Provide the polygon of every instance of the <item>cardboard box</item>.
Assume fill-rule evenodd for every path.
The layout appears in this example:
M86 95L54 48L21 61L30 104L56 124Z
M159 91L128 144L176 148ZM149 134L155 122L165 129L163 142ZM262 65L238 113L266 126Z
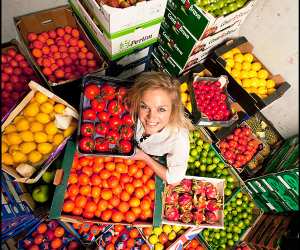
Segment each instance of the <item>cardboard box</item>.
M167 2L167 0L158 0L144 1L136 3L136 5L125 8L114 8L110 6L105 4L101 4L100 1L94 0L83 0L83 1L91 13L97 20L101 28L107 37L112 39L125 34L146 24L148 25L152 25L156 23L160 23L163 18Z
M196 1L180 0L169 0L167 6L183 23L195 37L203 39L204 38L222 30L232 25L237 23L241 25L256 3L256 0L252 0L247 2L242 8L236 11L225 16L222 16L217 18L212 15L199 7L194 3Z
M100 72L104 70L107 66L103 59L101 55L94 46L86 34L84 30L80 24L76 19L69 6L65 4L65 6L56 7L51 9L39 11L34 13L27 14L22 16L14 17L14 21L21 43L24 47L28 56L32 62L38 70L40 74L43 78L45 82L47 82L49 86L55 86L64 84L75 81L81 79L67 80L57 83L48 81L45 75L43 74L40 66L38 66L30 51L29 47L29 42L27 38L28 33L32 32L39 33L52 30L60 27L64 27L68 25L72 27L76 27L80 32L81 38L85 43L88 50L92 52L95 56L96 61L100 64L98 69L94 72Z
M263 99L253 93L247 93L255 100L257 108L262 109L271 103L279 98L290 88L290 84L285 81L281 75L273 75L263 63L258 58L253 52L254 46L244 37L240 37L229 41L224 45L216 49L215 50L212 55L212 60L214 60L220 67L224 69L226 65L226 61L221 57L224 53L234 48L239 48L242 53L250 53L254 56L253 62L260 62L262 65L262 69L266 69L269 74L268 79L274 80L276 84L276 91L267 97ZM233 79L237 88L244 88L234 80L230 74L226 71L229 76Z
M77 15L83 23L93 37L97 44L104 52L109 59L114 61L126 55L128 55L139 49L149 46L157 41L160 27L160 22L152 25L151 26L145 25L133 30L130 32L118 37L110 39L110 38L106 36L99 26L99 24L95 22L92 15L89 13L83 3L78 0L70 0L70 4Z
M42 86L44 83L44 82L39 74L39 73L35 67L28 58L28 56L20 44L16 39L13 39L8 42L2 44L1 47L1 51L2 53L6 53L9 49L13 48L14 49L19 53L23 55L30 68L34 71L34 76L32 80L33 80L41 84ZM27 92L21 96L16 100L14 104L9 110L6 114L1 114L1 123L3 123L10 113L16 106L24 97L27 93ZM29 80L26 84L25 82L24 85L25 85L29 83Z
M61 103L67 108L64 110L70 112L67 114L71 116L78 121L78 112L70 105L62 99L40 85L32 81L28 84L31 90L26 96L19 104L10 114L2 125L1 128L1 132L3 133L6 127L19 115L34 96L37 91L41 92L49 98L53 100L57 103ZM32 167L40 167L31 177L22 177L16 170L13 166L7 166L2 163L2 170L10 175L15 178L15 181L25 183L34 183L38 181L40 177L44 174L52 162L58 157L60 153L63 149L69 137L66 137L62 143L52 151L49 155L45 156L41 161Z

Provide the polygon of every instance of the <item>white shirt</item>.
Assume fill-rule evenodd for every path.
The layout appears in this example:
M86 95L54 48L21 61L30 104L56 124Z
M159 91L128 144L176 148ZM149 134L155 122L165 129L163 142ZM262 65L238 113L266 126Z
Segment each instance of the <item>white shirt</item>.
M163 130L148 137L141 142L139 142L144 132L144 128L139 119L137 125L136 139L139 146L144 152L150 155L157 156L162 156L166 154L167 165L167 169L166 178L169 184L180 182L185 176L188 164L189 150L189 133L188 129L182 128L175 128L165 127Z

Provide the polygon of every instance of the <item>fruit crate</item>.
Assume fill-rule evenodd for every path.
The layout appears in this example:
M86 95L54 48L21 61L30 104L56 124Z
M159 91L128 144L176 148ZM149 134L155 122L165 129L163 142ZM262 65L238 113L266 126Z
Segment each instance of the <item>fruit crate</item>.
M18 240L18 249L22 250L28 248L28 246L33 246L38 247L42 249L46 249L51 246L54 248L66 248L70 246L71 242L76 242L76 249L80 249L81 245L79 239L71 233L64 223L58 220L50 220L47 218L42 219L31 228L22 239ZM46 225L46 232L41 225ZM53 231L59 227L60 232ZM54 235L59 233L60 237Z
M220 243L223 244L222 248L228 250L234 249L235 246L244 239L245 235L247 235L252 229L263 215L263 211L257 205L256 201L252 197L248 191L247 186L242 186L232 197L230 201L226 203L225 208L226 212L224 220L225 229L216 232L219 233L222 231L225 232L226 237L226 232L233 234L233 233L237 234L237 239L229 244L231 245L226 245L226 243ZM235 226L239 229L234 230L237 232L232 231L228 231L229 223L227 225L227 219L229 214L234 221L238 213L236 210L236 206L242 206L242 211L246 210L245 214L249 213L247 209L252 208L251 213L251 219L245 217L243 223L247 223L248 224L241 229L238 225L241 222L236 222L232 221L231 226ZM200 234L200 238L205 244L207 248L212 250L217 248L212 246L206 239L206 237L212 238L206 228ZM242 197L245 202L249 202L249 208L247 206L248 204L244 205L241 199ZM240 204L241 201L242 203L239 205L235 203L238 199ZM234 201L235 207L230 206ZM235 235L231 235L232 237L227 239L231 240L232 238ZM227 210L229 206L231 210ZM231 213L236 212L236 215Z
M258 108L262 109L279 98L290 88L290 84L285 81L281 75L273 75L262 63L253 53L254 46L244 37L240 37L229 41L223 46L215 50L211 58L221 69L226 71L229 78L231 78L236 88L243 88L227 71L225 68L226 66L226 62L223 58L224 54L235 48L240 50L242 54L247 53L252 54L253 58L253 62L258 62L262 65L261 69L263 69L267 72L268 76L266 79L275 81L275 88L276 90L272 93L268 94L263 98L259 96L255 93L249 93L249 97L250 96L254 99Z
M239 187L244 185L243 181L234 169L229 165L225 163L223 159L215 149L212 145L211 139L209 137L205 132L201 126L195 131L190 133L190 141L191 143L194 139L197 145L200 143L197 140L197 139L210 144L209 149L213 152L208 151L208 154L213 154L216 159L212 158L212 163L214 162L217 166L212 165L215 169L208 169L210 165L207 165L202 162L201 158L197 158L197 159L191 163L189 159L188 169L186 175L218 178L225 179L225 188L224 190L225 200L226 203ZM200 157L203 150L204 145L202 143L201 148L202 146ZM201 163L197 163L198 160ZM192 152L190 150L190 155ZM200 166L204 165L204 167ZM199 167L197 170L197 166Z
M153 188L149 188L151 193L154 191L153 195L151 199L154 203L152 214L152 217L147 216L144 220L140 219L132 222L128 222L123 219L119 222L113 222L111 218L112 213L109 216L105 215L106 220L98 214L98 216L94 216L95 210L92 214L93 216L83 216L83 210L79 213L70 213L74 210L69 209L66 213L64 207L65 196L68 200L68 194L69 177L73 178L71 171L72 167L78 165L81 160L79 155L76 151L76 146L74 141L68 141L65 152L64 158L62 164L62 171L63 173L62 178L57 177L57 185L54 193L54 197L50 208L49 217L52 219L58 219L73 223L93 223L107 225L116 225L120 224L125 225L145 227L150 226L155 223L155 219L159 216L160 212L158 207L161 206L161 202L159 202L161 199L160 195L156 189L159 189L158 184L163 182L156 177L155 176L155 181L156 182L152 181ZM98 172L101 167L101 158L95 168ZM93 159L93 157L89 156L87 157L82 157L84 161ZM100 197L97 202L97 207L99 206L98 201L99 203ZM105 158L111 160L112 157L107 157ZM93 198L94 203L98 200ZM105 209L106 212L110 209ZM118 211L116 208L114 211ZM97 157L98 159L102 157ZM103 188L104 190L108 188ZM72 171L74 176L73 169ZM108 202L106 205L108 206Z
M80 113L77 137L77 151L83 155L129 157L135 154L134 140L136 131L134 124L131 117L128 118L131 125L125 126L123 124L124 119L129 116L129 112L124 108L126 104L123 98L127 90L132 84L132 82L110 77L99 77L92 75L84 77L82 84L82 90L80 102ZM91 141L95 143L95 147L90 150L84 151L80 143L87 137L83 137L82 133L83 125L85 124L90 124L95 128L93 133L90 137ZM99 92L98 95L102 97L95 101L87 97L88 89L91 85L95 85ZM99 141L99 145L103 145L101 149L97 150L97 140ZM84 117L88 111L94 117ZM102 131L97 132L97 127L102 125ZM97 106L95 110L91 105L94 101ZM103 131L103 126L105 127L107 131ZM125 145L123 150L121 144ZM111 129L117 129L116 132Z
M191 97L192 107L192 115L194 124L196 124L202 126L215 126L228 127L230 126L238 120L238 115L232 111L231 106L232 101L231 100L226 88L228 81L226 76L220 76L219 78L211 77L202 77L196 76L191 83L190 81L189 84L189 92ZM227 110L231 113L228 120L225 121L221 120L220 121L216 120L212 120L208 118L206 114L203 114L199 109L198 111L198 107L195 94L195 88L192 84L199 81L208 81L209 83L210 84L217 81L220 83L220 88L224 91L223 93L226 97L225 103L226 107Z
M22 68L21 74L25 74L26 77L22 75L23 79L22 80L23 81L22 85L27 86L20 92L13 92L8 94L7 98L10 98L11 105L10 103L7 109L1 108L1 123L3 123L8 116L20 101L25 97L29 90L28 85L29 81L32 80L41 84L44 83L35 67L28 58L24 50L16 39L13 39L8 42L1 44L1 50L3 59L2 60L2 66L5 67L6 63L4 60L4 56L10 49L14 49L17 53L23 56L23 61L19 56L19 61L17 61L12 58L17 66ZM8 74L2 72L3 89L1 99L3 108L5 104L4 93L5 88L11 88L10 91L21 87L19 81L22 79L17 75L13 73L9 76ZM12 88L5 83L5 76L9 80L11 76L15 76L14 80L16 85ZM18 96L12 96L12 93L19 93ZM24 72L24 67L28 71ZM21 72L17 72L18 74Z
M14 20L18 36L20 39L21 43L24 47L29 59L37 69L44 80L51 87L71 83L77 83L74 81L81 79L81 76L77 76L73 79L56 82L50 81L42 71L42 69L37 63L30 51L29 44L30 43L27 37L29 33L38 33L45 32L56 29L61 27L70 26L78 29L80 34L80 38L85 42L86 48L94 54L95 59L98 64L98 68L94 72L102 72L104 75L104 72L107 67L107 63L103 59L102 55L98 51L90 40L80 23L77 20L71 8L67 5L57 7L32 13L21 16L15 17Z
M161 223L164 224L186 226L190 227L205 228L224 228L224 215L223 211L224 205L224 190L225 180L221 179L202 177L186 176L180 183L179 185L175 186L165 184L162 193L162 204ZM205 193L212 191L212 195L204 194L208 197L216 197L213 199L217 199L217 203L213 205L212 210L206 212L210 212L207 216L208 220L212 220L203 222L205 220L203 214L200 217L200 222L196 223L192 222L190 209L193 205L191 198L191 191L193 185L199 185L202 189L201 185L206 185L211 188L205 188ZM187 201L187 205L183 200L181 207L186 206L187 212L187 222L179 221L179 210L173 205L177 202L172 202L172 200L177 198L180 199L180 195L177 193L180 193L182 197L187 196L181 199ZM166 212L168 208L168 214L172 212L172 214L176 215L178 219L171 220L166 218ZM170 200L168 203L167 196ZM178 214L175 214L177 210ZM168 194L171 192L172 195Z
M150 247L147 242L143 237L140 232L136 227L120 225L115 225L110 227L98 238L96 242L98 246L97 248L98 250L111 249L124 249L127 247L130 249L149 249Z
M207 249L205 245L202 241L200 237L199 236L198 234L196 237L191 240L186 242L183 246L182 248L178 248L178 249L182 250L189 249L203 250L207 250Z
M42 157L41 160L31 165L31 169L35 169L35 173L30 172L23 175L15 168L20 165L12 165L2 164L2 170L14 177L17 182L28 183L34 183L38 181L40 177L44 174L50 165L59 155L63 149L68 139L72 133L70 124L72 120L78 120L78 114L76 110L70 105L62 99L55 95L51 92L35 82L31 81L29 84L30 91L22 101L15 108L10 114L2 125L1 127L2 135L2 142L5 142L6 138L5 129L14 122L18 115L20 115L34 97L37 92L41 93L54 102L60 104L64 105L63 115L59 115L60 117L64 116L64 117L69 119L69 126L63 128L65 135L63 141L50 152ZM61 121L56 124L60 124L61 129ZM55 121L60 119L59 118L55 118ZM30 165L26 161L25 164Z

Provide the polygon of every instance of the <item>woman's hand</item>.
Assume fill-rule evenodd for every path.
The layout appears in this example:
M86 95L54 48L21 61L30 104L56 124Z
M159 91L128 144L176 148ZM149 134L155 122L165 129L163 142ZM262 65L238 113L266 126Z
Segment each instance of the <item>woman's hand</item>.
M145 160L148 156L145 152L138 148L136 148L136 152L134 156L131 157L132 160Z

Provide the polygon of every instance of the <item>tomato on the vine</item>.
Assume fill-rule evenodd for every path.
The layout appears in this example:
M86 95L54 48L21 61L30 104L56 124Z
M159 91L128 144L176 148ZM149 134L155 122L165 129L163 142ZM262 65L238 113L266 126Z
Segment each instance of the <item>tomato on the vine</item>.
M97 123L95 127L95 132L100 135L105 136L107 134L108 130L109 130L108 125L103 122L99 122L101 123Z
M110 128L111 128L115 130L118 130L122 125L122 120L120 118L116 117L112 117L109 119L109 123L108 121Z
M109 143L114 144L116 144L119 139L119 137L120 137L118 132L114 130L109 130L109 132L108 132L106 137L109 142Z
M100 112L99 111L98 118L99 120L104 122L108 122L110 117L109 113L108 113L104 111Z
M95 84L90 84L86 86L84 90L84 94L88 99L92 100L96 98L98 95L99 97L100 92L100 88Z
M79 147L82 151L87 152L92 152L94 149L94 140L92 138L88 137L83 137L79 142Z
M87 109L83 111L83 120L89 120L94 121L96 118L96 112L94 110L90 109Z
M99 152L102 152L109 151L109 145L108 141L103 138L96 138L95 143L95 150Z
M132 147L131 143L129 142L131 141L125 140L120 140L119 144L119 148L122 153L129 153L131 151Z
M113 116L117 116L121 115L124 111L125 110L124 107L120 102L116 100L111 100L113 101L110 101L108 105L108 109L109 113L113 115Z
M106 101L98 99L95 99L91 101L91 108L97 112L99 112L103 111L106 107Z
M130 114L126 114L122 117L123 123L124 125L131 126L134 124L133 120Z
M133 129L129 127L125 126L121 128L120 133L120 138L126 140L131 140L132 136L133 138L134 133Z
M82 136L91 137L93 134L95 130L95 128L93 124L91 123L83 123L81 126L81 134Z
M115 89L114 87L107 84L106 84L102 86L101 91L101 96L102 96L104 100L110 100L114 99L115 95Z

